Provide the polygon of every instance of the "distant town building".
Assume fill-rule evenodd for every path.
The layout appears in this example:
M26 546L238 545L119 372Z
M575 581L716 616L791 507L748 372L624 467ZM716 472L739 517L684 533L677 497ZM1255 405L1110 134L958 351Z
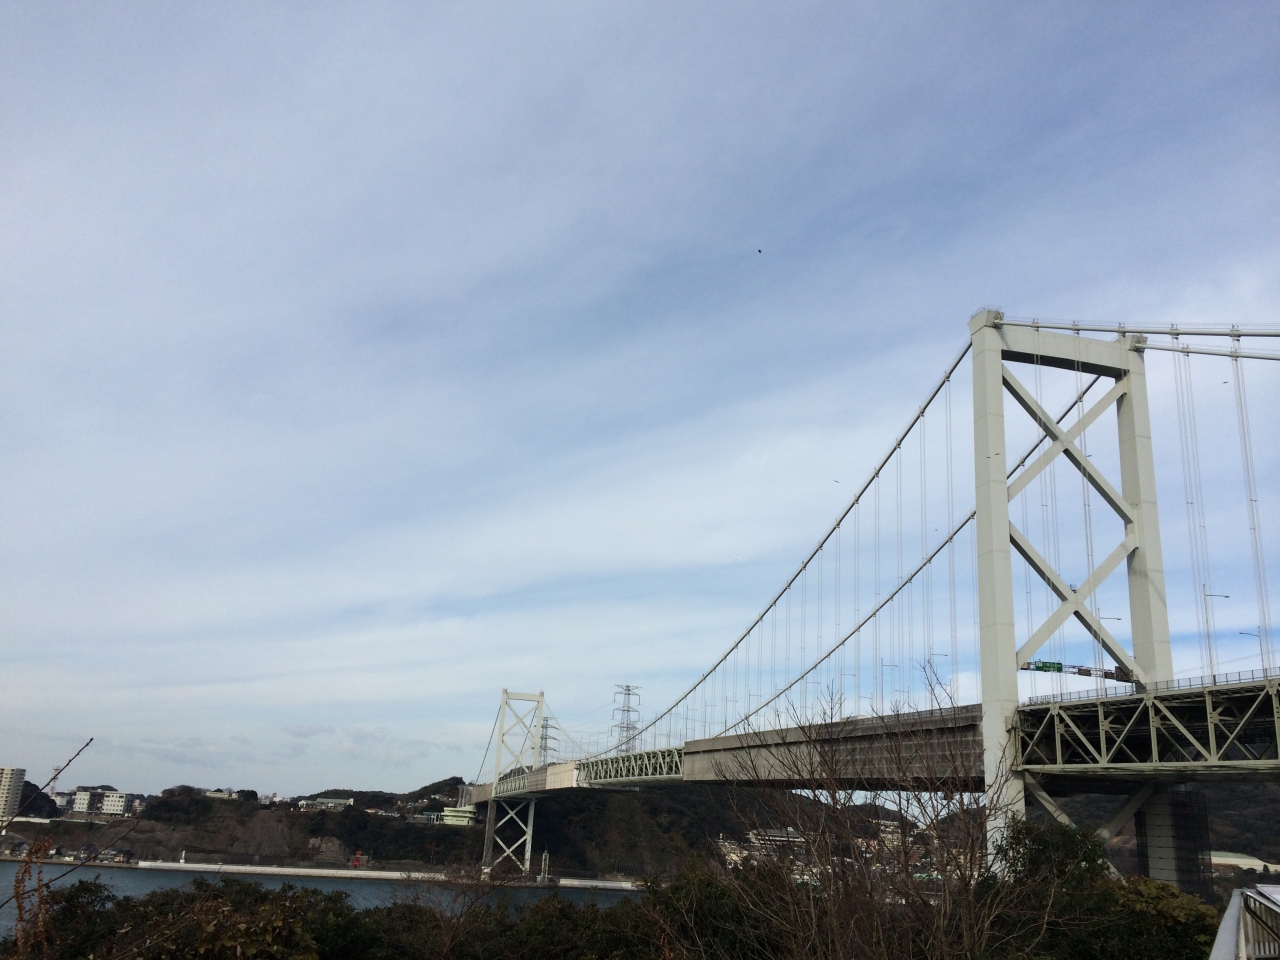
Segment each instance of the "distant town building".
M52 794L52 798L58 808L60 813L65 813L73 808L75 793L71 791L63 791Z
M105 791L99 788L81 786L76 789L73 799L72 810L78 813L96 813L101 812L102 803Z
M139 795L115 790L114 788L104 786L96 787L83 787L77 787L73 797L71 808L75 813L96 814L111 816L126 816L134 813L134 805Z
M717 843L726 863L729 867L741 867L749 863L754 863L769 857L788 856L794 857L803 854L804 838L791 827L781 829L758 829L750 830L744 843L725 838L722 833Z
M354 798L319 798L312 800L301 800L296 804L300 810L317 809L338 811L354 805Z
M475 824L477 815L476 807L472 805L455 807L446 807L441 811L440 820L441 824L456 826L467 826Z
M210 799L231 800L237 799L237 793L229 788L224 790L220 789L205 791L204 796Z
M9 818L17 815L21 806L22 787L25 781L25 768L0 768L0 817Z
M133 813L133 806L137 795L121 792L105 792L103 798L101 812L108 815L119 816L126 816Z

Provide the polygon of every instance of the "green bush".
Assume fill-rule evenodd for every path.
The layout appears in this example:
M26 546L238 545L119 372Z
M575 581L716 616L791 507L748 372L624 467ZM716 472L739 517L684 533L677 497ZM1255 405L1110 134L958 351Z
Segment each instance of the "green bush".
M918 897L908 889L841 888L817 874L798 875L765 863L730 871L710 865L688 867L669 884L651 886L641 898L602 908L548 894L525 905L512 905L502 887L423 888L388 905L359 910L345 893L284 886L279 891L231 878L154 892L141 898L119 897L97 880L82 881L47 895L53 960L94 960L105 957L171 958L286 957L307 960L660 960L689 957L746 960L861 957L930 958L946 940L929 939L939 879L922 879ZM1204 960L1217 930L1218 911L1166 885L1142 878L1125 882L1110 876L1101 844L1085 830L1023 824L1011 831L1001 851L1002 869L986 873L972 890L978 907L986 896L1012 908L993 920L1000 929L973 956L1067 960ZM0 941L0 956L16 956L13 940ZM954 912L948 923L967 922ZM950 948L949 956L970 956Z

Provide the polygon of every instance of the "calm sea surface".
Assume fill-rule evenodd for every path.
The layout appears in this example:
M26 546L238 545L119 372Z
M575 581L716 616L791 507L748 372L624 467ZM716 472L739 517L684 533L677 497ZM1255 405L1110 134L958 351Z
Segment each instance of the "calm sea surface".
M353 878L278 876L252 876L224 874L260 884L269 889L277 889L285 884L327 891L346 891L356 909L385 905L415 894L422 895L424 889L434 892L443 902L450 896L449 892L415 883ZM141 897L152 891L184 886L198 876L214 881L223 875L212 869L208 872L175 871L85 866L53 885L58 888L83 879L97 879L106 884L119 896ZM509 902L517 905L534 901L552 893L577 903L593 902L604 908L637 894L624 891L541 888L510 888L503 892ZM18 863L11 861L0 861L0 900L10 896ZM10 932L17 914L11 903L0 909L0 931ZM45 879L56 876L72 864L46 864Z

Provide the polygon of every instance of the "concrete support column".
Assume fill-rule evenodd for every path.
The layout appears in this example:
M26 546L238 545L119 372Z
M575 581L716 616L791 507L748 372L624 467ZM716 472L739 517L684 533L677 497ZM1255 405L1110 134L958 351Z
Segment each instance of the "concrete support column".
M1137 545L1127 558L1128 586L1134 660L1148 683L1172 680L1173 676L1165 584L1156 495L1156 481L1143 352L1133 347L1143 339L1131 336L1128 340L1128 389L1117 403L1117 408L1122 494L1135 519L1126 533L1134 533Z
M524 840L524 851L523 872L527 876L530 872L533 843L534 816L536 804L536 798L530 798L528 802L527 817Z
M482 871L487 874L493 865L493 851L494 835L497 816L497 802L495 798L491 798L487 804L485 837L482 860Z
M1170 786L1160 785L1134 818L1146 874L1152 878L1175 886L1184 892L1194 893L1208 899L1212 894L1211 875L1207 867L1208 847L1207 811L1203 795L1182 785Z
M979 635L984 770L988 808L996 813L997 823L1006 816L1022 814L1025 809L1023 784L1012 768L1011 734L1018 704L1018 671L1013 598L1005 440L1002 340L997 324L1004 318L998 311L983 310L971 319L973 387Z
M1137 814L1139 839L1148 877L1177 886L1178 881L1177 858L1177 847L1172 806L1168 789L1164 788L1158 790L1144 805L1141 811Z

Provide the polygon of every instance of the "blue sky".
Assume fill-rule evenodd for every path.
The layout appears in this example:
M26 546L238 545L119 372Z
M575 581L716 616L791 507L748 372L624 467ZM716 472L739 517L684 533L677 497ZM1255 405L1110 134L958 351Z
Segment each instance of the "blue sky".
M733 640L844 504L845 484L861 480L957 348L975 308L1106 322L1273 322L1280 297L1280 10L1273 4L915 4L177 5L0 3L0 610L0 761L43 772L95 735L71 779L150 791L181 781L303 793L336 784L401 790L478 767L501 687L545 689L559 715L606 716L613 682L639 682L658 705ZM1255 406L1255 431L1275 430Z

